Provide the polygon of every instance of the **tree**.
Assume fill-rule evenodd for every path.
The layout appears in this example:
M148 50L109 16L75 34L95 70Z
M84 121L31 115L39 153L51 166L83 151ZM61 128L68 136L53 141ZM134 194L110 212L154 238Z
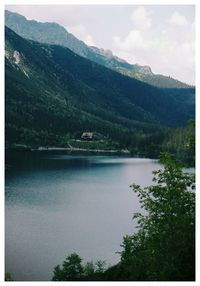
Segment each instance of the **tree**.
M10 272L6 272L5 275L5 281L14 281L12 277Z
M54 275L52 280L55 281L70 281L81 280L81 278L83 274L83 267L81 263L82 259L75 253L70 254L63 263L62 268L59 265L54 268Z
M162 145L162 150L166 152L166 151L171 153L175 155L177 159L184 163L185 166L195 166L195 121L194 119L190 119L185 127L178 128L174 130L168 130L164 141Z
M54 268L54 275L52 279L54 281L77 281L102 280L103 278L103 274L105 271L105 261L98 260L98 261L94 263L92 262L88 262L84 265L82 264L82 260L78 254L74 253L70 254L63 263L62 266L58 265Z
M144 212L134 214L134 219L138 220L138 233L124 237L123 246L123 250L121 253L121 269L120 273L125 280L157 280L168 281L172 280L187 281L193 281L195 278L195 210L194 175L183 172L181 166L174 162L169 154L163 154L160 162L165 164L163 169L153 172L154 176L153 180L156 184L143 189L138 185L134 184L130 187L137 193Z

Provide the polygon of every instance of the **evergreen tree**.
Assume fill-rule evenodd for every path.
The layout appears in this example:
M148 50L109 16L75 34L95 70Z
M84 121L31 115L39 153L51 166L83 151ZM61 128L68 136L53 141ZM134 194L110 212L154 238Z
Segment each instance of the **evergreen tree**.
M54 268L54 275L52 280L55 281L71 281L80 280L83 273L83 267L81 263L82 259L75 253L70 254L63 263L62 268L59 265Z

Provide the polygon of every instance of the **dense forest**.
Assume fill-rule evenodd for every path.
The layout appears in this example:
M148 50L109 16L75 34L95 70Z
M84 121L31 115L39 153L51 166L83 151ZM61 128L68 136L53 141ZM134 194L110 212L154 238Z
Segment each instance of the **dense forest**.
M120 74L79 56L66 48L42 44L25 40L6 27L6 83L6 130L6 147L10 148L18 144L33 147L46 146L67 147L70 140L80 139L82 133L88 131L100 134L105 138L105 144L98 144L105 146L109 141L111 146L115 146L119 149L127 148L134 156L146 156L156 158L161 151L168 150L174 153L185 153L177 149L177 140L171 138L178 138L178 133L182 133L184 126L189 119L194 117L194 88L174 89L160 89L137 80ZM183 128L180 132L175 128Z
M145 136L139 141L137 145L132 144L131 148L132 155L137 154L152 158L158 158L161 152L168 152L172 154L181 162L186 166L195 166L195 119L190 119L184 127L176 128L169 128L150 135Z

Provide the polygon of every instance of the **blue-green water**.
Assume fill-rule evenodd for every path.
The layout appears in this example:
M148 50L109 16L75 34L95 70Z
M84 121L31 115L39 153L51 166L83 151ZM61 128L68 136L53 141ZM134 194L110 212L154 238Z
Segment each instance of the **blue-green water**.
M106 260L108 266L119 261L119 255L115 253L121 250L120 246L124 235L134 233L135 225L132 219L133 213L140 210L137 196L130 190L129 185L134 182L145 186L152 183L152 171L161 167L155 160L113 156L103 156L57 155L29 152L31 153L19 153L14 156L9 156L7 162L10 166L6 179L5 233L6 257L6 271L11 273L15 280L35 281L40 280L51 280L53 268L64 260L66 256L75 251L86 261Z

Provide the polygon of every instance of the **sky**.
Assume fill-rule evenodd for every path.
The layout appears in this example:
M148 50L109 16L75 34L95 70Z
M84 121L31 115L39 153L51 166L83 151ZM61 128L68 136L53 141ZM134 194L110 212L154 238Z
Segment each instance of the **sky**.
M130 63L150 66L153 72L157 74L161 74L172 77L189 84L195 84L195 5L7 5L6 9L23 14L26 18L44 22L55 22L65 27L68 32L70 32L89 45L97 46L99 48L108 49L112 51L114 55L126 60Z

